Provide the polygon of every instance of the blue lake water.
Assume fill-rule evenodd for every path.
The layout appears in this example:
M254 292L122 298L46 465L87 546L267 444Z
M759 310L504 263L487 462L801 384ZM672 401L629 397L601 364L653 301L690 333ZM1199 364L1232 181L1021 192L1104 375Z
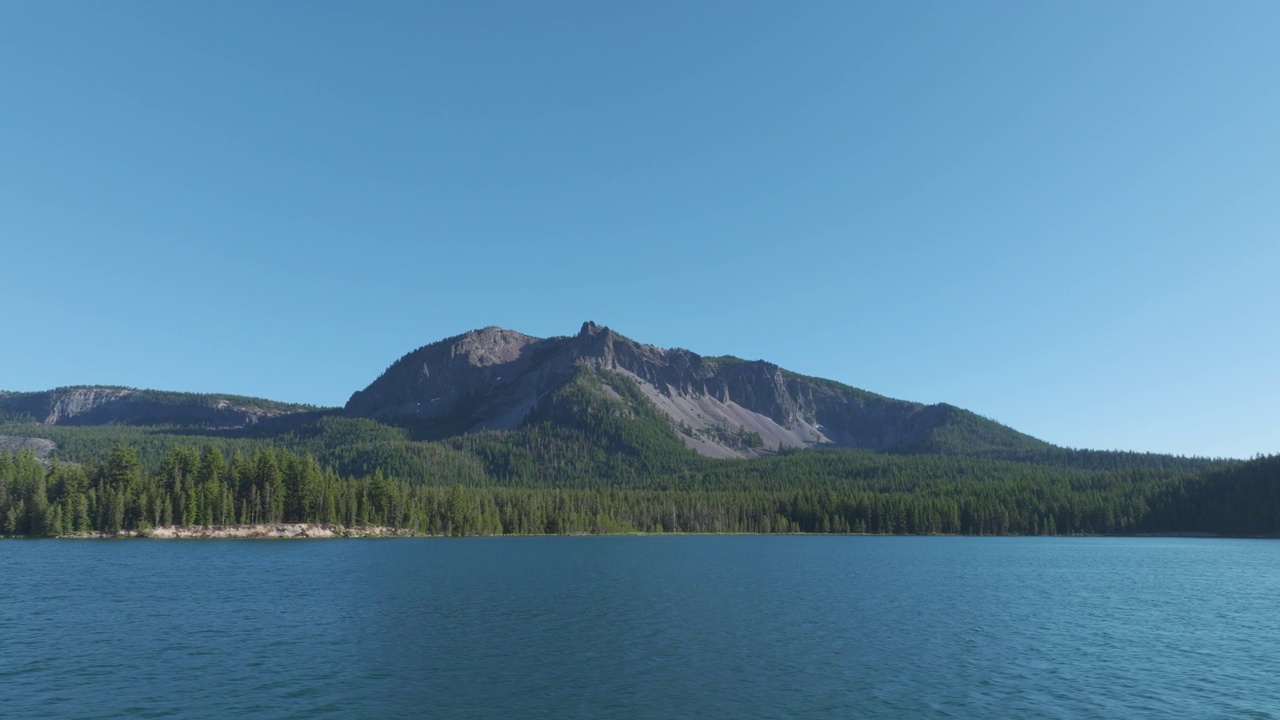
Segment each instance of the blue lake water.
M959 538L689 536L651 537L262 541L0 541L0 717L533 718L1280 718L1280 541L1185 539Z

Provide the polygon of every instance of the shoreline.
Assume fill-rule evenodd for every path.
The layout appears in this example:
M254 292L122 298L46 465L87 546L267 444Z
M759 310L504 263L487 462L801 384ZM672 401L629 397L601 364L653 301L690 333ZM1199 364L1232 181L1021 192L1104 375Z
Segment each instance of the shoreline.
M358 526L348 527L337 524L285 523L268 523L251 525L177 526L165 526L136 530L123 530L115 532L90 531L60 535L53 539L123 539L130 538L153 539L306 539L351 538L417 537L421 536L412 530L382 526Z
M91 531L63 534L48 539L307 539L410 538L451 537L444 535L429 535L409 529L384 526L344 526L339 524L285 523L266 523L251 525L169 526L113 532ZM469 535L461 537L618 537L713 536L755 535L762 536L901 537L965 537L1020 538L1024 537L1063 538L1148 538L1227 539L1278 539L1274 536L1233 536L1199 532L1183 532L1085 535L902 535L839 533L753 533L623 532L607 533ZM41 539L33 536L17 536L9 539Z

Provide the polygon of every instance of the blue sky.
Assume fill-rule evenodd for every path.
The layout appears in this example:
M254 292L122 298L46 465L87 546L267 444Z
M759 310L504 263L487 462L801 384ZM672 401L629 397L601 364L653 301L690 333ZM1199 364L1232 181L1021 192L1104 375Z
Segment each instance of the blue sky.
M654 345L761 359L898 398L960 405L1062 446L1243 457L1280 451L1280 4L1271 2L839 2L326 3L0 2L0 268L0 304L10 325L0 349L0 388L16 391L95 383L252 395L335 406L410 349L470 329L493 324L540 336L573 334L587 318Z

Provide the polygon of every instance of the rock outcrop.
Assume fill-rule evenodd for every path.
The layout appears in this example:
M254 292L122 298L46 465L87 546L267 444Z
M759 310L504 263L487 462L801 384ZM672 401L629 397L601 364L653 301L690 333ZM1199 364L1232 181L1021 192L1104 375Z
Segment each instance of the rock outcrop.
M0 435L0 452L14 453L27 449L32 451L37 459L46 463L57 448L57 444L48 439L31 437Z
M437 426L443 434L518 427L583 367L595 374L621 376L635 383L645 399L672 423L686 444L702 454L717 457L745 457L791 448L823 446L895 450L928 450L942 428L959 427L976 443L997 447L1040 442L959 408L895 400L833 382L791 373L769 362L703 357L685 349L662 349L636 342L589 321L576 336L541 339L493 326L443 340L405 355L366 389L354 394L344 409L348 415L395 422L404 421Z

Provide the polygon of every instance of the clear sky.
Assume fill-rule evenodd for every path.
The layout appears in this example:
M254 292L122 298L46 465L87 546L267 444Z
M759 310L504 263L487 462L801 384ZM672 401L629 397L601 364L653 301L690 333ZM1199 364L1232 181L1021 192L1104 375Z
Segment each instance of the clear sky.
M645 343L769 361L897 398L957 404L1062 446L1243 457L1280 449L1280 2L1217 1L801 2L48 2L0 0L0 306L7 324L0 347L0 389L29 391L82 383L243 394L337 406L408 350L466 330L493 324L540 336L573 334L588 318Z

